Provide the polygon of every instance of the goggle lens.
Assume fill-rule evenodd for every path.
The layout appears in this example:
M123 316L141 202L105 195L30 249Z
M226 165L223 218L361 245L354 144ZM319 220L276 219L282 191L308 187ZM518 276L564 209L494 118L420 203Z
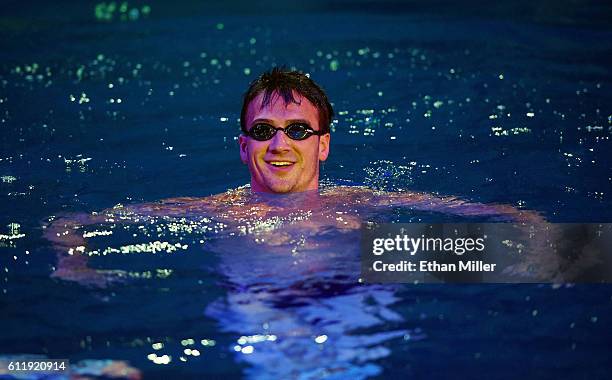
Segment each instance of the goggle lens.
M301 124L294 124L287 126L284 131L291 139L298 140L302 140L308 137L309 135L309 131L305 125Z
M271 139L277 131L273 127L267 124L258 124L252 127L250 132L250 136L259 141L265 141Z

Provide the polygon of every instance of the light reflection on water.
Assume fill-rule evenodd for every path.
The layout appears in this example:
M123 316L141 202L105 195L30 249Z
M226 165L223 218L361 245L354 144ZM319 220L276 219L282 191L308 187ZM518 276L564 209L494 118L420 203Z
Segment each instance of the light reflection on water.
M252 365L246 372L254 378L320 378L324 375L348 376L361 378L381 372L375 361L391 353L384 343L393 338L403 337L407 332L400 316L389 308L397 300L391 286L373 286L358 283L359 269L358 234L327 230L324 242L309 234L273 247L260 243L252 244L253 235L245 239L235 238L230 241L219 241L212 250L222 252L220 269L227 278L228 296L206 307L206 314L218 320L221 329L240 335L273 334L276 339L252 344L237 344L235 348L240 358ZM313 239L319 240L315 245Z

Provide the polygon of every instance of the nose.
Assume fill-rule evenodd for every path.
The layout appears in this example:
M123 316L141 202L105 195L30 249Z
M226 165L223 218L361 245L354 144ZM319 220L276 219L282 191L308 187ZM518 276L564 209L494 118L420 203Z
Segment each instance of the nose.
M288 138L284 132L279 130L273 137L270 142L270 145L268 146L268 150L272 152L282 152L290 150L290 147L288 143Z

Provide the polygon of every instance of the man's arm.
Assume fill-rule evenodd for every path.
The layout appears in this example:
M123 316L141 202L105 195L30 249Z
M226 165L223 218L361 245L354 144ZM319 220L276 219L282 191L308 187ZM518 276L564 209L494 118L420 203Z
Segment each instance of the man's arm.
M159 219L178 218L193 215L211 215L216 203L227 198L225 194L222 194L203 198L186 197L166 199L158 202L129 205L119 205L98 212L66 214L51 218L47 225L43 226L43 237L50 241L57 256L57 265L51 276L64 280L77 282L84 285L103 287L118 279L116 275L109 271L98 270L88 267L86 251L87 247L86 227L94 225L109 224L136 224L154 221Z
M545 223L545 219L536 211L518 209L510 205L502 204L486 204L467 201L456 197L446 196L439 196L427 193L411 192L399 192L377 191L363 186L340 186L323 190L323 194L331 197L335 203L355 206L374 207L378 206L399 207L420 211L427 211L460 216L488 216L493 221L501 221Z
M70 281L75 281L87 285L92 285L102 287L106 285L107 279L100 273L86 266L87 258L83 253L87 242L83 236L83 227L104 222L104 218L98 214L90 214L80 213L78 214L71 214L61 215L55 218L47 225L43 227L43 237L50 241L57 257L57 264L51 276Z
M379 206L399 206L420 211L427 211L438 212L446 214L469 217L472 216L482 216L489 217L494 221L522 222L535 224L546 223L545 219L536 211L518 209L510 205L504 204L486 204L475 202L470 202L456 197L444 196L441 197L430 194L414 192L399 192L395 193L387 192L381 192L373 197L372 202Z
M501 204L487 204L471 202L454 197L442 197L431 194L412 192L396 192L374 191L364 187L341 187L333 189L329 192L350 205L359 204L388 207L403 207L415 210L437 212L445 214L469 217L478 216L484 216L493 221L511 222L517 226L522 233L521 237L528 243L527 250L522 261L510 268L514 274L528 273L537 278L562 282L567 280L569 274L565 273L567 265L567 259L556 254L553 245L559 238L559 228L549 222L537 211L518 209L509 205Z

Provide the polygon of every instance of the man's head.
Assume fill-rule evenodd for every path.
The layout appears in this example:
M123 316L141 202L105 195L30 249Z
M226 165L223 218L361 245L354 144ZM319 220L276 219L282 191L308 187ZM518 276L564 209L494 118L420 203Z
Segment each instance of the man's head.
M241 128L243 133L239 136L240 155L243 162L248 165L251 176L251 191L281 193L306 191L318 189L319 169L319 161L325 161L329 153L330 133L330 123L333 116L333 110L323 90L306 75L296 71L276 68L263 74L251 84L244 97L241 115Z

